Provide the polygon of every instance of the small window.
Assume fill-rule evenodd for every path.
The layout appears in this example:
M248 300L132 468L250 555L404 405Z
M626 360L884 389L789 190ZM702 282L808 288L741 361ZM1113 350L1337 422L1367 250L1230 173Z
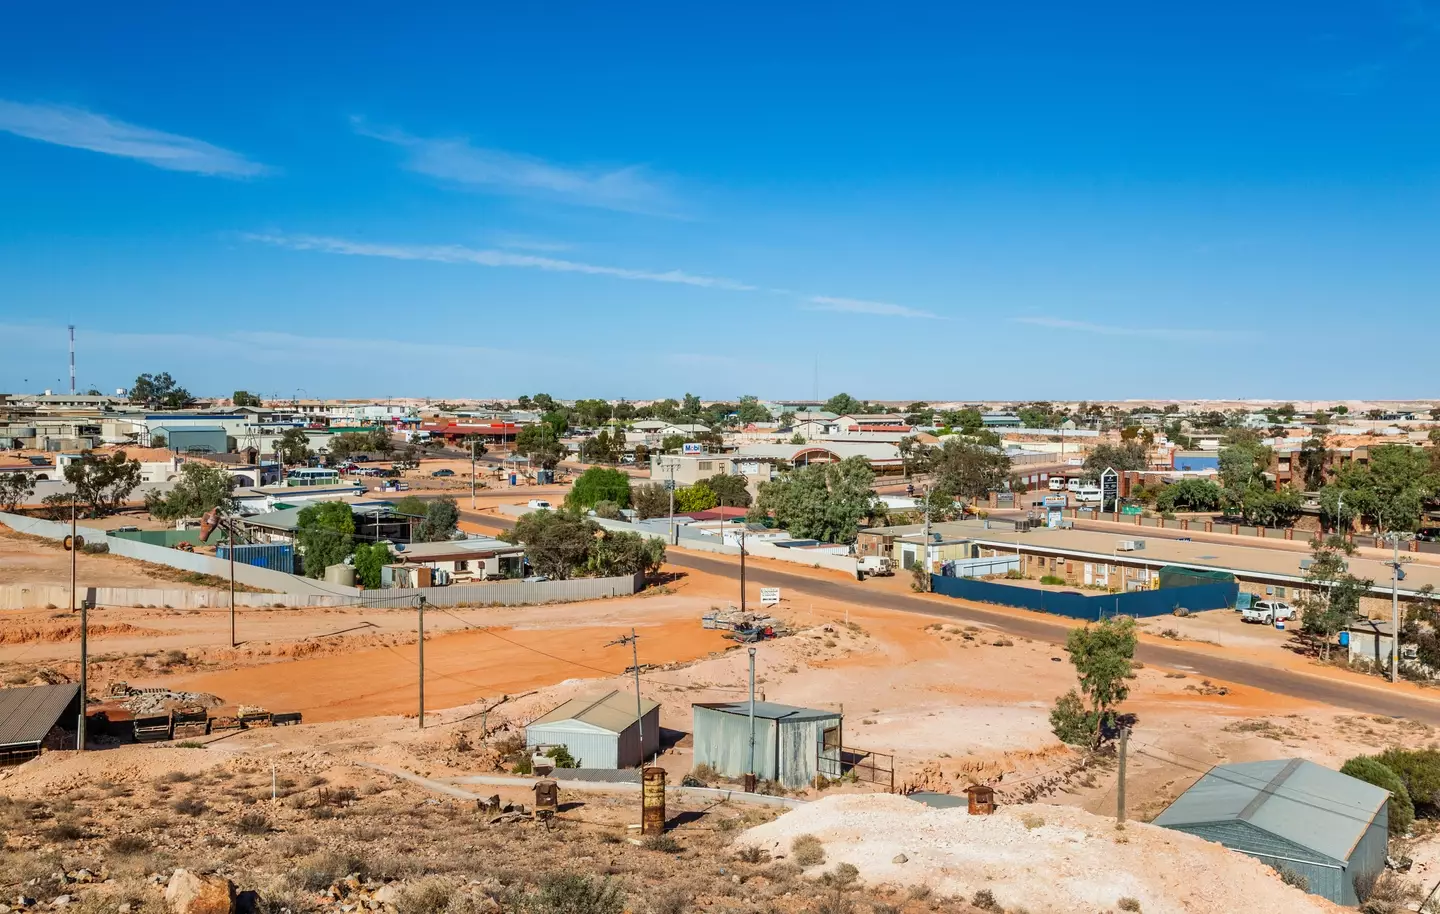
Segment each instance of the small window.
M700 461L697 468L701 471L709 471L712 469L713 461Z
M1274 596L1281 598L1285 598L1287 595L1287 588L1283 586L1274 586Z
M469 560L457 560L454 565L456 572L465 572L469 570Z
M830 727L823 730L823 750L828 750L840 749L840 735L841 731L839 727Z
M1275 587L1266 585L1265 592L1268 595L1275 595Z

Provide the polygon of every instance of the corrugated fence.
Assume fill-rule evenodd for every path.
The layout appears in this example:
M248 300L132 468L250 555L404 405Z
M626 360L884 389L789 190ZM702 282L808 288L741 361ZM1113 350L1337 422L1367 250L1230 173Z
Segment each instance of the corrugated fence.
M960 599L997 604L1080 619L1098 619L1108 615L1127 615L1138 618L1171 614L1178 607L1192 612L1234 607L1239 587L1233 582L1090 596L1071 592L1060 592L961 578L931 575L932 592Z

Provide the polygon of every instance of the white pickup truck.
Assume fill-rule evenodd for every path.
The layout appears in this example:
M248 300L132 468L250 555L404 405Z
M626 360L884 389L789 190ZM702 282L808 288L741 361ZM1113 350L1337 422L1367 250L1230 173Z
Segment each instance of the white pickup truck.
M1290 621L1295 619L1297 615L1296 610L1289 604L1282 601L1266 600L1256 602L1248 608L1241 611L1242 621L1249 623L1256 623L1272 625L1277 621Z

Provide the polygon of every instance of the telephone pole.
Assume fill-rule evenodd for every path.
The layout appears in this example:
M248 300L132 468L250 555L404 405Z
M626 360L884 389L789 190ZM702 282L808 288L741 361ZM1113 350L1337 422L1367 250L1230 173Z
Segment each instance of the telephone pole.
M1122 727L1119 732L1118 761L1117 812L1117 826L1124 826L1126 818L1126 774L1128 739L1130 731L1129 727Z
M605 646L618 646L627 644L632 647L632 666L636 695L637 717L637 725L642 767L646 756L644 734L643 715L640 684L640 669L638 661L638 636L632 626L630 634L609 642Z
M755 731L755 666L756 650L753 646L748 648L749 662L749 755L747 773L752 779L755 774L755 744L756 740Z
M424 609L426 600L423 595L418 598L418 628L419 632L418 651L419 678L418 683L418 721L419 729L424 729L425 725L424 672Z
M81 600L79 607L81 614L80 649L80 708L77 725L77 751L84 751L86 746L86 719L88 699L88 601ZM80 548L80 542L77 535L77 506L72 495L71 506L71 532L69 540L70 562L70 609L73 614L77 606L77 554Z
M472 511L476 510L476 442L472 435L471 442L471 506Z
M236 546L235 539L234 525L233 520L226 523L228 533L229 545L229 557L230 591L229 604L231 644L233 650L237 645L236 628L236 611L235 600L236 589L235 566L235 550Z

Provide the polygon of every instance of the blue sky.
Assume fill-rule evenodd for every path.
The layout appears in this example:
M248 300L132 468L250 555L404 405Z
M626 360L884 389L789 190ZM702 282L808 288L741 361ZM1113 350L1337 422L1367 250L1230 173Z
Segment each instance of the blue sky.
M325 396L511 396L543 389L558 396L810 396L814 386L876 398L1433 397L1435 338L1440 325L1440 2L1322 3L1104 4L508 4L80 4L12 6L0 42L0 391L66 387L65 324L78 324L80 387L125 387L140 371L169 371L194 392Z

